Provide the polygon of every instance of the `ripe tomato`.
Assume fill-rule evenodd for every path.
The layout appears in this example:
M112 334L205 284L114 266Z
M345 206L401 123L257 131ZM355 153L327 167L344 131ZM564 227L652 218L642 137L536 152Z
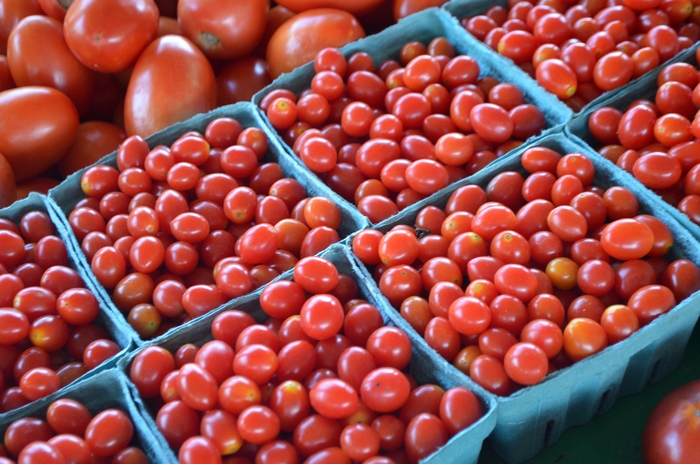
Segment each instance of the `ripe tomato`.
M203 368L197 364L193 363L188 363L181 367L177 381L176 387L179 395L186 404L195 410L204 411L210 410L216 405L218 398L218 386L213 376Z
M231 62L219 71L217 75L217 91L218 105L232 104L241 101L247 101L251 100L253 95L263 88L271 83L267 62L263 59L252 56L248 56Z
M158 29L158 8L152 0L118 0L110 2L91 0L74 0L64 19L64 31L66 42L76 57L89 68L104 73L113 73L122 71L132 66L146 46L155 39Z
M448 1L446 0L393 0L393 7L394 19L397 21L402 18L425 9L433 7L440 7Z
M208 438L200 436L196 436L187 439L180 448L178 455L179 462L183 464L196 464L201 463L220 464L222 461L221 453L214 442Z
M174 359L171 353L163 348L156 346L146 348L137 355L131 365L130 370L130 379L136 386L140 394L144 398L149 398L157 396L160 391L160 385L167 374L175 369Z
M89 108L95 86L95 74L78 60L68 47L64 38L62 24L55 19L43 16L34 15L23 19L13 30L8 39L7 59L12 77L17 86L40 85L56 88L66 94L75 105L80 115L84 114Z
M88 425L85 432L85 440L94 454L104 457L113 455L120 451L128 445L133 435L133 425L130 419L123 411L116 409L107 409L97 414Z
M363 402L373 410L382 413L391 412L400 408L408 399L410 392L410 386L407 376L400 371L391 367L380 367L369 373L365 378L362 383L360 394Z
M652 250L654 243L654 235L650 227L645 223L632 219L619 219L607 225L604 230L600 240L604 250L608 254L612 257L623 260L639 259L643 257Z
M361 16L370 13L375 10L385 2L382 0L360 0L352 2L348 2L343 0L282 0L274 2L296 13L317 8L334 8L346 11L355 15Z
M62 398L51 403L46 412L46 418L48 423L55 432L59 434L70 434L83 436L88 425L93 417L87 408L80 403L72 399Z
M269 40L266 56L272 79L276 77L314 59L317 53L326 47L340 47L355 40L365 37L365 32L357 19L348 12L332 8L318 8L301 13L293 17L281 25Z
M31 15L41 15L43 12L39 0L21 1L10 0L2 2L2 15L0 15L0 53L7 54L7 39L12 30L21 19Z
M204 55L194 44L184 37L169 35L154 40L142 53L134 66L127 90L124 106L124 122L127 134L131 135L136 134L145 137L176 122L184 120L198 113L206 112L216 107L216 79L211 66Z
M67 153L76 136L79 125L79 116L75 106L65 94L52 88L30 86L0 92L0 153L6 158L13 170L15 181L19 183L42 173L52 166Z
M696 380L680 387L667 394L656 406L647 421L642 437L642 447L645 464L677 464L691 462L696 456L700 455L700 380Z
M169 445L175 449L179 448L185 440L199 433L199 425L200 419L198 413L180 400L174 400L164 405L158 412L156 416L156 424L158 429L164 436Z
M329 378L321 380L312 387L309 392L309 398L311 406L322 415L329 418L338 419L346 418L356 411L358 405L359 399L357 392L351 385L341 379L333 378Z
M62 158L58 165L59 171L64 178L77 171L98 161L99 159L117 149L126 136L124 129L114 124L102 121L88 121L80 124L75 140L67 154Z
M549 59L540 64L536 70L536 76L537 82L550 92L554 94L561 99L566 99L572 96L576 93L578 82L577 77L573 70L564 61L557 59Z
M228 2L222 3L216 0L183 0L178 2L178 20L185 36L193 42L210 58L226 60L242 57L251 53L263 36L267 22L267 16L270 4L269 0L251 0L243 2Z

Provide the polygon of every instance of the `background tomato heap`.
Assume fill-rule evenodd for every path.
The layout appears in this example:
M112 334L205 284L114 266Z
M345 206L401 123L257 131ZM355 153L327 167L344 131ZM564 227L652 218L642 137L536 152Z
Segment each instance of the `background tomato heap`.
M93 163L114 150L126 136L137 134L144 137L172 124L223 105L248 100L275 77L310 60L324 46L338 47L392 24L400 18L429 7L443 5L447 0L364 0L350 3L336 0L286 0L277 4L267 0L222 3L216 0L118 0L109 2L94 0L0 0L0 114L5 115L0 128L0 208L33 191L47 192L68 174Z
M55 235L55 228L48 215L41 211L31 211L23 215L18 225L4 218L0 219L0 414L15 409L52 393L98 366L121 350L102 326L94 324L100 310L97 298L86 288L80 275L69 266L68 253L62 240Z
M543 146L526 149L520 159L526 175L516 171L503 171L491 179L485 190L477 185L462 186L453 192L443 209L427 205L416 215L415 226L398 225L385 233L367 228L353 236L352 249L362 262L372 267L381 292L433 349L486 389L500 395L508 395L520 386L539 383L548 373L599 352L608 345L623 340L700 288L700 270L692 261L667 256L674 239L666 224L654 216L639 213L637 199L627 188L614 186L604 189L594 185L595 167L583 154L561 154Z
M358 298L357 286L351 277L338 271L333 262L321 257L307 257L298 262L294 270L294 279L271 282L261 293L259 303L265 323L258 324L250 313L235 309L222 312L212 321L211 332L214 339L199 346L192 343L181 344L173 354L161 346L149 346L135 356L130 368L130 377L144 398L152 398L158 428L172 448L178 451L181 464L222 462L222 458L233 457L258 462L294 462L303 458L313 462L349 463L355 461L381 463L390 461L378 455L394 458L395 462L415 462L431 454L456 434L478 420L483 413L479 399L465 387L443 388L434 384L418 385L407 371L411 363L412 345L407 335L397 327L385 326L380 312L372 305Z
M129 416L122 409L110 408L101 411L94 415L80 402L69 398L62 398L52 402L46 411L45 419L34 417L24 417L16 420L7 427L4 438L4 446L0 446L0 464L29 463L41 462L49 464L55 464L67 462L79 463L98 462L110 462L116 464L147 464L149 460L141 449L130 445L134 434L134 427Z
M339 240L340 212L332 201L324 197L308 197L300 181L286 177L278 163L264 161L268 146L265 132L255 127L244 128L234 118L217 118L208 125L204 134L186 132L169 147L162 145L150 149L142 138L132 135L118 148L117 168L107 165L96 165L83 172L81 187L87 198L77 203L69 214L68 221L99 283L109 290L115 306L127 314L127 319L142 338L149 338L183 322L202 315L231 299L248 293L290 269L300 257L314 255Z
M696 224L700 224L700 141L700 119L697 114L700 103L700 88L696 66L685 62L677 62L664 67L658 75L656 92L653 100L640 98L631 103L624 112L611 106L604 106L593 111L588 120L588 127L592 136L603 146L597 148L602 155L633 175L643 184L657 193L666 201L684 213Z
M420 42L410 42L402 46L398 60L391 59L377 65L367 53L359 52L347 59L336 49L328 48L319 52L314 59L315 74L310 87L298 96L286 89L271 90L259 103L272 125L279 132L304 164L336 192L356 205L372 222L377 223L448 185L475 172L543 130L546 124L544 116L537 106L525 102L522 92L511 83L500 83L493 77L480 77L480 67L475 59L466 55L456 55L454 48L444 37L436 37L427 46Z
M499 53L509 58L535 78L539 84L577 111L604 92L618 88L656 67L681 51L690 47L700 38L700 12L692 0L624 0L613 2L595 0L567 1L524 1L508 0L507 7L500 5L492 6L482 14L461 19L465 29Z

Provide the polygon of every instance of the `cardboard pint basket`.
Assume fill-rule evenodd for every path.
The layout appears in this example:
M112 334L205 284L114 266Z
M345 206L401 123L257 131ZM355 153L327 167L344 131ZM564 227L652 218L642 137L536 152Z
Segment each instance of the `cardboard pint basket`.
M270 133L266 133L269 145L267 154L261 162L275 162L280 165L285 176L296 179L306 190L308 196L322 196L330 198L339 208L341 215L341 223L338 230L341 240L350 234L367 226L366 218L355 210L346 207L339 201L339 197L321 182L299 168L297 163L293 162ZM195 116L186 121L175 124L147 138L146 141L151 148L160 145L169 146L183 134L189 131L197 131L203 134L208 124L217 118L228 117L236 119L244 128L255 127L265 130L266 125L260 117L260 112L250 103L244 102L218 108L208 113ZM52 204L56 206L54 214L68 232L66 238L67 246L71 249L79 266L88 274L92 274L91 266L81 249L80 244L72 231L67 219L74 205L86 196L80 187L81 177L86 168L69 176L64 182L49 192ZM102 285L96 283L99 294L106 301L110 311L125 322L126 315L114 306L109 293ZM116 167L116 152L113 152L96 163ZM138 346L146 342L126 323L127 328ZM221 310L232 301L213 311Z
M81 379L90 377L101 371L115 366L117 361L135 346L132 336L132 330L124 320L110 308L106 302L100 298L96 281L77 264L79 260L68 246L68 267L78 272L84 283L86 288L92 292L97 298L100 310L97 317L92 323L104 329L109 339L117 343L121 350L117 354L100 365L84 374ZM52 207L52 202L48 197L35 193L31 193L28 197L14 203L10 206L0 210L0 218L7 219L18 225L22 217L29 212L38 211L48 214L55 226L55 235L67 244L70 233L61 221L57 219ZM12 414L21 413L30 409L33 403L24 406L6 413L0 413L0 420ZM59 392L66 390L69 386L62 388ZM4 385L9 386L9 378ZM0 288L0 292L5 291Z
M674 370L680 361L696 322L700 316L700 292L696 292L669 311L621 342L611 345L602 351L545 377L541 383L523 388L508 396L496 396L498 421L489 439L492 448L508 463L522 462L536 455L543 447L556 442L565 429L588 422L596 415L609 409L619 397L641 391L648 384L659 380ZM504 171L526 172L520 162L520 156L528 147L539 146L548 147L562 154L582 153L591 159L596 169L594 184L603 188L615 185L624 186L635 194L639 202L639 214L659 215L674 235L674 245L667 256L670 260L684 257L700 266L700 246L690 233L675 220L665 215L659 198L640 185L626 173L614 167L588 148L569 139L562 133L548 135L536 140L501 159L491 167L437 194L430 204L443 209L453 191L464 185L475 184L485 188L493 177ZM430 357L440 370L458 372L454 366L436 353L411 327L380 293L367 267L355 257L356 273L365 275L361 282L372 284L366 293L373 296L372 303L384 309L392 323L415 336L414 349ZM417 214L425 204L409 208L378 229L384 232L399 224L414 225ZM464 384L476 389L481 388L467 376L459 373Z
M491 395L486 394L480 389L474 389L483 409L484 415L476 422L450 439L448 443L421 462L439 464L476 464L483 442L493 429L496 421L496 399ZM132 362L141 350L153 345L160 346L174 353L182 344L193 343L199 346L213 339L211 328L213 317L207 315L201 320L188 326L179 327L166 335L143 346L126 358L122 359L119 365L128 375ZM423 352L414 349L409 368L410 374L414 376L419 385L427 383L435 383L445 389L460 385L459 378L449 371L445 371L432 363L432 358ZM370 299L363 291L369 287L361 283L354 273L355 268L346 248L341 244L332 246L320 255L334 263L340 273L349 274L357 279L362 298ZM158 432L154 418L157 412L144 406L143 417L156 436L160 446L166 449L163 462L177 463L176 450L170 449L164 437ZM259 303L259 295L251 295L240 300L237 304L230 307L248 313L259 323L264 322L268 317L262 310ZM382 312L386 325L393 325L391 319ZM292 279L292 271L282 275L286 279ZM415 336L409 335L412 343L416 343Z
M396 24L378 33L345 45L339 50L347 57L358 51L367 52L377 65L388 59L397 59L402 46L409 41L420 41L427 45L433 38L444 36L454 47L457 54L464 54L472 57L478 62L480 69L480 77L491 76L502 82L512 83L522 91L525 102L537 106L543 113L546 121L545 132L559 126L567 121L571 111L555 97L542 89L520 69L513 66L510 61L492 51L484 44L478 41L461 27L455 18L442 9L430 8L402 19ZM267 94L276 89L289 89L297 95L308 88L315 73L313 63L307 63L291 72L280 76L254 96L252 102L258 105ZM278 141L298 164L302 170L312 176L316 177L282 140L270 124L270 132L277 134ZM269 125L269 120L263 116Z
M612 107L624 112L631 103L639 99L646 99L654 101L658 89L657 78L665 66L661 66L648 73L619 92L598 100L584 111L574 117L565 125L564 129L568 136L579 143L589 146L593 150L602 145L593 136L588 126L589 117L597 110L604 107ZM700 226L692 221L687 215L681 212L674 206L664 201L655 192L650 193L659 199L659 210L672 217L688 230L696 238L700 240ZM677 62L690 64L697 68L698 64L696 57L697 50L700 45L700 42L691 48L681 53L666 63L666 65ZM607 163L615 169L621 169L605 158L603 162ZM633 182L639 182L635 178Z
M93 416L105 410L114 408L123 411L131 419L133 426L133 436L129 446L136 446L144 452L152 464L158 464L167 462L162 457L163 451L155 438L149 425L141 416L140 400L134 397L135 389L128 379L120 370L112 368L100 372L89 378L70 385L66 388L33 403L29 408L15 412L5 417L0 419L0 433L4 436L7 429L15 421L24 417L32 417L46 420L46 412L50 405L58 399L70 399L80 402L91 412Z

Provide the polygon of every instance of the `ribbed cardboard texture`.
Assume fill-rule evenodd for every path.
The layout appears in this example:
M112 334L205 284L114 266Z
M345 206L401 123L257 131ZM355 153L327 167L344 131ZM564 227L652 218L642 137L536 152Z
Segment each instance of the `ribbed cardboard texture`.
M0 434L4 435L6 430L14 421L23 417L34 417L46 420L46 412L51 403L56 400L65 398L75 400L81 403L94 415L107 409L114 408L120 409L130 417L134 427L134 433L130 446L137 446L146 454L152 464L164 462L161 457L163 452L153 435L148 423L143 420L139 407L140 399L135 398L135 389L126 376L120 371L116 369L110 369L101 372L88 379L73 384L64 389L33 403L30 408L19 411L0 419Z
M482 14L484 14L491 6L500 5L508 8L508 0L452 0L443 5L443 8L459 19L464 18L468 18ZM629 83L621 87L606 92L602 95L586 105L579 112L574 112L560 100L556 97L558 104L568 109L570 116L580 115L589 111L593 106L597 106L600 101L622 93L627 93L637 80L647 75L652 72L656 72L665 65L679 59L686 52L683 51L671 59L663 63L658 67L639 78L631 80ZM508 58L506 58L510 66L515 67L514 62ZM575 5L575 3L570 3L569 6Z
M347 57L358 51L368 52L372 57L376 66L388 59L397 59L401 48L405 43L415 40L428 44L435 37L443 36L450 41L458 54L466 54L476 59L480 67L480 77L492 76L503 82L509 82L517 86L523 93L526 102L538 106L543 113L547 122L545 130L554 128L570 119L571 111L553 95L545 91L523 71L513 65L511 61L499 55L469 34L461 27L456 19L442 9L430 8L402 19L396 24L378 33L345 45L340 50ZM308 63L287 74L283 74L255 95L252 100L256 105L273 89L288 89L297 94L308 88L315 73L313 63ZM302 170L310 175L314 175L278 136L278 140L296 161ZM277 132L270 126L270 132Z
M245 102L218 108L208 113L195 116L183 122L175 124L145 139L151 148L161 144L169 146L182 134L189 131L197 131L203 134L208 124L215 119L222 117L231 117L239 121L244 128L257 127L266 130L269 142L269 150L263 161L278 162L287 177L295 178L306 188L308 196L323 196L331 198L338 206L341 214L341 224L338 230L341 239L356 231L368 226L368 220L357 211L347 207L338 201L339 197L320 181L306 172L301 171L280 146L275 136L269 132L261 118L259 110L251 103ZM76 262L88 273L92 274L90 265L81 250L80 245L67 222L67 218L75 204L85 196L80 187L80 180L85 169L73 174L58 186L49 192L49 196L55 208L55 215L68 232L66 242L75 255ZM113 313L125 320L125 316L112 303L108 292L95 280L100 295L108 304ZM99 160L96 164L104 164L116 167L116 151ZM127 324L127 328L138 345L143 344L144 340Z
M117 343L122 350L116 355L94 369L86 373L81 379L90 377L101 371L114 366L118 360L134 347L134 343L130 328L126 322L115 317L108 306L100 299L92 277L88 276L78 264L74 255L69 248L69 261L68 266L77 271L84 281L86 288L96 295L100 304L100 311L96 319L93 323L104 328L108 334L110 339ZM48 197L33 192L26 198L18 201L0 211L0 217L11 220L17 225L23 215L32 211L41 211L50 215L56 230L55 234L66 243L69 233L62 222L58 221L51 207L51 201ZM13 413L26 411L34 405L32 403L13 411L0 414L0 420ZM65 387L58 392L65 390L70 387Z
M610 346L601 352L547 377L539 384L522 389L507 397L496 397L498 418L496 426L489 440L494 450L509 463L522 462L536 455L543 447L556 441L564 430L572 426L586 423L594 416L609 409L618 397L639 392L649 383L657 381L674 370L681 358L700 313L700 292L697 292L667 313L643 328L624 341ZM548 135L518 149L500 160L494 165L436 195L431 204L443 208L452 192L463 185L476 184L485 187L496 174L510 169L525 173L520 162L520 154L530 146L545 146L562 153L582 153L591 158L596 168L595 184L605 188L614 185L625 186L636 195L640 205L640 213L659 215L661 200L635 182L630 182L630 176L603 160L588 148L570 140L562 133ZM700 265L700 248L697 241L677 221L660 214L674 235L675 242L670 254L673 259L685 257ZM373 298L373 303L383 308L394 324L416 337L416 333L383 296ZM439 370L456 372L455 368L420 339L414 343L414 350L423 352ZM414 224L420 205L406 210L393 221L384 225L381 230L386 231L396 224ZM366 290L369 295L378 296L379 292L366 267L356 259L357 271L365 276L362 282L370 282L373 288ZM463 383L477 389L472 380L457 372Z
M483 442L493 429L496 419L496 402L492 395L484 394L483 390L476 391L484 411L484 416L470 427L456 435L442 448L421 462L425 464L476 464ZM200 346L213 338L211 331L212 316L206 315L203 319L187 327L178 328L160 339L141 347L139 351L147 346L156 345L161 346L172 352L185 343L194 343ZM419 384L436 383L446 389L460 384L459 379L450 372L445 372L434 365L431 358L423 353L414 349L410 366L410 371ZM338 244L330 247L321 255L334 263L339 272L353 275L356 268L345 246ZM258 295L251 295L235 305L235 309L241 310L252 315L257 322L264 322L268 317L259 306ZM158 443L168 449L162 454L166 459L162 462L177 463L175 454L168 446L163 436L156 432ZM127 374L134 358L139 352L134 352L127 358L122 359L119 365ZM156 412L145 409L143 416L153 430L157 430L153 418ZM367 298L371 296L363 292L369 288L357 279L363 296ZM394 325L383 311L382 315L388 325ZM284 278L292 279L292 271L284 274ZM414 336L411 340L415 347L416 340Z
M597 147L602 146L593 136L588 127L588 121L592 113L603 107L610 106L624 112L633 101L640 99L646 99L654 101L658 88L657 79L664 66L662 66L651 71L619 92L605 97L596 102L574 117L565 125L564 130L568 136L579 143L592 147L594 152ZM689 217L673 206L665 202L655 193L650 194L658 198L661 210L672 217L688 230L696 238L700 240L700 226L691 221ZM696 43L693 47L681 53L666 63L666 65L676 62L685 62L697 67L696 53L700 43ZM615 164L603 158L603 162L618 169ZM634 183L638 181L629 175Z

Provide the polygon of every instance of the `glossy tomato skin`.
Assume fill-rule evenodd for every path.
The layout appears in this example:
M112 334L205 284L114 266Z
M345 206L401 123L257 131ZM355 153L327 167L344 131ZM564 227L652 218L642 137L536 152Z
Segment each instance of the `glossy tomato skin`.
M694 462L700 454L700 380L696 380L680 387L668 394L658 403L647 421L642 437L642 447L645 464L677 464Z
M317 53L325 47L339 47L355 40L365 37L365 32L358 20L348 12L332 8L319 8L305 11L293 17L281 25L269 40L266 56L270 70L270 74L273 79L280 75L314 59Z
M217 75L217 91L218 105L232 104L241 101L247 101L251 100L253 95L263 88L271 83L271 80L267 63L264 59L253 56L249 56L230 62L219 71Z
M128 85L124 108L124 121L127 134L145 137L176 122L184 120L196 114L206 112L216 107L216 79L211 66L201 51L188 39L174 35L166 35L155 40L147 47L136 62Z
M243 2L221 2L217 0L180 0L178 4L178 20L185 36L198 46L208 57L227 60L242 57L251 53L262 38L265 31L270 0L250 0Z
M74 0L64 19L64 32L67 44L79 60L89 68L104 73L120 72L130 67L149 43L155 39L158 29L158 8L152 0L116 0L108 2L97 0Z
M62 24L55 19L43 16L34 15L21 20L11 33L8 39L7 60L13 80L18 86L39 85L56 88L66 94L75 105L81 115L88 111L95 87L95 73L83 65L68 48L64 37Z
M411 14L418 12L431 7L439 7L446 3L446 0L393 0L393 10L394 18L396 21Z
M79 122L79 116L75 106L65 94L50 87L29 86L0 92L0 151L12 167L16 183L21 182L42 173L62 158L69 149L77 133Z
M311 9L320 8L335 8L346 11L355 15L361 16L372 12L381 6L384 0L359 0L351 2L344 0L283 0L274 2L284 7L293 12L297 13Z
M0 3L0 11L3 11L0 15L0 54L7 54L7 40L12 30L21 19L31 15L41 15L43 12L39 0L30 0L26 1L12 0L2 0Z
M94 163L104 156L116 150L122 141L126 138L126 134L123 128L111 123L103 121L86 121L80 125L74 142L67 154L61 159L58 165L59 171L63 177L67 177L68 175Z

